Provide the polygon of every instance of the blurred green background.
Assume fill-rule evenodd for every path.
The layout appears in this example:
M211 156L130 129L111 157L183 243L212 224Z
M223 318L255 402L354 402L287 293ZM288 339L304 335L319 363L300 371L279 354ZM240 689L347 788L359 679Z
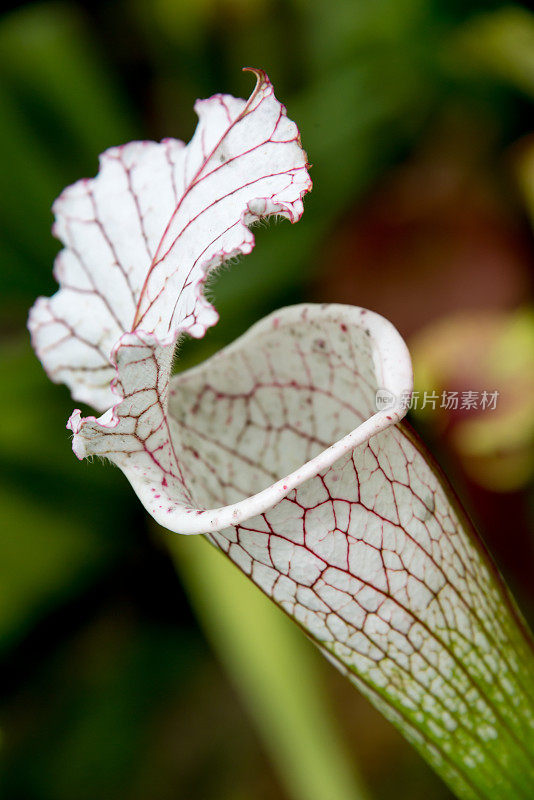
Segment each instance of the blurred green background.
M303 300L349 302L383 313L399 328L413 350L418 390L499 390L496 412L414 410L411 420L437 455L474 518L527 616L532 622L534 377L533 244L530 222L534 215L534 17L525 5L477 0L99 0L91 2L13 4L0 20L0 239L1 269L0 515L1 787L9 800L364 800L450 798L450 794L407 744L242 577L200 538L166 535L149 522L122 475L110 465L79 463L71 453L65 422L74 406L65 388L51 385L32 352L25 326L28 309L38 295L55 292L51 266L59 244L50 236L51 203L65 185L97 171L97 155L107 147L137 138L190 137L195 127L193 100L221 91L247 97L253 84L241 66L263 67L300 128L315 182L302 222L259 228L255 253L223 272L209 288L222 320L203 340L183 346L181 368L207 357L275 307Z

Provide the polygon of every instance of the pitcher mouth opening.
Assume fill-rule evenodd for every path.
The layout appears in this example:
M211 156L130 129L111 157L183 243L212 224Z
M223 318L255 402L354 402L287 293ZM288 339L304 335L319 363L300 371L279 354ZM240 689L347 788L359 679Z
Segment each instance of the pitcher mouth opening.
M99 418L82 418L77 410L67 424L74 434L73 449L79 458L94 454L108 458L123 471L147 510L165 529L184 534L207 533L224 529L267 511L303 483L325 471L338 460L404 417L413 381L410 355L400 335L388 321L373 312L352 306L304 304L281 309L255 325L237 341L197 367L170 377L176 340L161 342L154 335L138 331L123 335L113 353L117 374L112 386L120 401ZM387 407L377 410L377 390L388 393Z
M406 398L411 394L413 381L410 357L402 338L389 322L374 312L352 306L304 304L281 309L259 322L235 342L195 368L173 376L170 384L167 411L171 436L193 502L192 507L177 509L165 516L165 527L184 534L213 532L241 522L266 511L307 480L314 477L373 436L399 421L406 413Z

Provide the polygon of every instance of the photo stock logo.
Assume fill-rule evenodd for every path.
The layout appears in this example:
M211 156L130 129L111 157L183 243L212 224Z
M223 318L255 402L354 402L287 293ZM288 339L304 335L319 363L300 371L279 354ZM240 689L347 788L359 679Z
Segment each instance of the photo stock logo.
M375 400L375 406L377 411L384 411L389 409L393 407L397 404L397 398L395 394L389 390L385 388L379 388L376 393Z
M380 388L376 391L375 400L376 411L383 411L400 406L409 410L433 410L442 409L450 411L495 411L500 393L498 390L433 391L423 391L405 392L399 397L386 388Z

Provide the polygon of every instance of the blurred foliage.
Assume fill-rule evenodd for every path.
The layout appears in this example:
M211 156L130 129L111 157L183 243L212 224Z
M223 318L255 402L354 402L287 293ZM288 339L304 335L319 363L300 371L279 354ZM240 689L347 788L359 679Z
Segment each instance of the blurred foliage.
M421 399L435 392L438 396L437 407L419 402L414 411L415 416L424 418L428 424L441 427L441 436L448 439L451 451L457 455L467 473L480 485L496 491L509 491L519 489L531 482L534 472L534 310L528 309L512 313L494 312L463 313L446 317L421 329L410 343L416 379L415 388ZM456 391L461 398L463 391L477 392L476 412L463 409L460 401L458 408L448 409L439 407L443 391ZM487 408L482 408L479 401L485 391L488 395ZM498 391L494 409L491 402L491 394Z
M464 51L467 65L472 58L474 69L478 68L485 69L497 78L517 86L531 96L534 96L534 18L530 12L518 6L509 5L491 14L481 14L462 29L458 38L458 44Z
M532 307L532 241L523 215L534 208L531 98L534 91L533 43L534 19L526 3L512 5L493 0L179 0L15 4L0 22L0 238L2 255L0 441L2 476L0 561L0 643L4 664L1 711L4 739L2 778L6 795L14 800L218 798L266 800L297 796L296 780L322 739L310 737L293 770L273 744L280 708L260 741L242 709L267 704L280 677L272 663L266 675L240 672L259 651L238 632L226 654L207 603L223 590L236 602L242 589L227 574L203 596L192 564L182 564L191 599L183 594L169 554L149 529L134 495L111 466L75 462L63 424L73 406L66 389L51 385L33 354L23 326L34 297L55 291L51 265L58 246L50 234L52 201L66 184L97 171L97 155L107 147L136 138L190 137L194 129L193 99L224 90L245 97L252 87L242 65L264 67L300 127L315 185L299 225L256 230L258 245L253 254L215 278L210 289L222 319L202 342L184 342L180 369L206 357L276 306L305 299L355 302L388 314L403 333L416 337L437 317L450 318L459 308L493 313L489 345L480 326L468 337L458 322L447 330L447 377L432 328L426 328L425 370L439 381L454 375L458 352L484 353L475 364L507 387L511 398L498 424L464 419L471 429L451 445L437 416L424 424L428 440L451 467L458 487L497 553L512 585L520 585L525 602L532 602L531 469L532 391L527 376L531 372L532 316L516 309ZM318 683L316 714L329 714L321 682L327 681L346 735L346 746L326 750L316 772L339 763L339 796L357 797L345 776L347 751L360 763L375 798L445 798L450 795L400 738L342 679L317 662L307 680ZM280 664L293 652L292 672L314 656L299 654L298 631L274 624L257 646L288 640ZM239 692L235 695L208 649L188 605L195 604ZM480 488L480 470L473 472L473 459L486 458L484 486L508 490L509 504ZM287 728L301 724L297 693ZM278 778L263 755L264 746L278 765ZM515 538L502 539L512 513ZM324 730L337 730L331 718Z
M517 179L525 200L532 227L534 228L534 136L528 136L518 145L516 154L515 163Z

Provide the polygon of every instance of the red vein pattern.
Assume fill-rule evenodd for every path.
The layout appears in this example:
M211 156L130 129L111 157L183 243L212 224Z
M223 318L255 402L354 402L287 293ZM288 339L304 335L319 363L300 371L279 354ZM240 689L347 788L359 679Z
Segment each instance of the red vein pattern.
M455 507L434 468L411 435L394 424L400 413L374 412L375 393L379 387L396 392L410 385L400 338L387 339L392 327L371 312L342 306L299 306L278 311L228 348L196 369L175 376L155 394L139 388L138 367L165 376L172 349L163 350L160 367L131 333L119 351L131 355L118 369L126 399L119 407L120 423L111 437L100 420L87 425L74 437L78 454L106 455L123 469L149 511L168 529L182 531L201 530L320 646L324 653L404 732L461 797L482 798L489 784L495 798L528 798L534 785L532 653L517 624L514 612L475 536ZM364 428L370 435L349 439ZM395 349L399 364L389 360Z
M152 334L159 343L174 343L181 332L200 338L217 320L217 314L202 294L207 273L228 259L252 251L255 239L247 226L260 218L276 214L297 222L303 211L302 197L311 187L298 131L275 96L266 74L256 71L258 82L248 102L222 94L196 103L199 124L189 146L172 139L156 142L134 142L108 150L100 158L100 172L95 179L79 181L65 190L54 204L55 221L54 232L65 246L55 261L55 275L62 288L50 299L40 298L30 313L29 326L36 351L53 381L67 383L74 397L102 411L118 401L109 388L116 369L110 354L124 332L139 330Z
M181 533L204 533L314 640L329 659L401 729L457 793L467 800L527 800L534 795L534 706L532 646L518 614L482 546L448 494L446 486L413 436L399 426L412 385L411 360L402 339L387 321L364 309L342 306L299 306L282 310L260 322L236 343L194 370L169 378L176 342L182 332L201 337L218 317L201 292L207 273L228 257L249 252L255 242L247 225L262 216L281 214L296 222L302 212L302 195L311 187L295 124L288 120L264 73L258 73L258 85L248 102L221 95L196 104L200 124L189 146L176 141L133 143L105 152L98 177L67 188L56 204L56 233L66 246L55 263L60 289L51 299L38 299L28 321L36 350L53 380L67 382L74 396L105 412L98 420L75 411L68 422L77 456L105 456L122 469L148 511L166 528ZM378 389L395 399L390 409L375 410Z
M428 455L407 431L393 424L353 448L295 488L266 511L208 537L313 639L340 670L406 735L461 797L491 798L531 797L534 785L534 736L532 650L518 627L514 611L473 531L457 509ZM200 507L234 502L314 457L319 451L373 415L376 389L382 387L380 343L369 335L374 314L351 319L340 306L319 308L285 309L252 330L243 341L195 370L173 378L168 411L183 452L184 474Z

